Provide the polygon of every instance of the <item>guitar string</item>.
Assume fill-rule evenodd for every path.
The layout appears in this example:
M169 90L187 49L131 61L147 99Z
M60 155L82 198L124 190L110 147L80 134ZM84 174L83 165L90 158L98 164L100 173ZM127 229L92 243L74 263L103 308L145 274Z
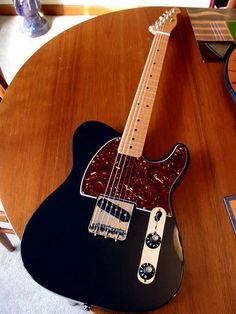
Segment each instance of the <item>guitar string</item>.
M146 82L148 78L146 77L146 73L150 72L148 68L150 68L152 64L150 59L153 58L152 53L155 52L156 46L155 48L154 42L151 48L147 59L150 62L146 62L142 75L140 82L141 82L140 86L138 86L139 93L135 95L135 99L134 99L133 103L137 105L134 106L134 111L137 111L138 109L138 113L142 110L142 106L140 106L140 94L143 94L143 85L146 85ZM127 134L128 132L129 136L127 140L127 135L125 141L126 145L123 145L128 147L133 144L131 143L133 142L128 143L129 139L134 137L134 129L133 125L134 125L136 121L134 120L138 117L136 113L135 112L136 116L132 113L132 123L129 123L129 127L127 130ZM157 41L160 39L154 36L153 42L157 40ZM130 136L130 133L132 129L132 136ZM158 45L158 41L156 44Z
M104 195L106 195L108 191L110 183L112 179L113 171L114 173L115 168L117 169L116 173L114 176L112 187L114 184L114 180L116 177L121 162L124 154L119 154L119 152L116 156L112 169L111 174L110 174L106 188L104 192ZM102 201L100 211L97 211L94 216L91 222L93 225L93 222L99 221L98 219L101 213L104 217L107 207L107 205L104 210L102 210L102 206L104 205L105 200L103 197ZM137 97L139 97L137 91L134 99L134 103ZM101 227L101 223L100 222L98 231L99 231ZM143 81L141 76L140 83L141 81L143 85ZM139 90L139 93L141 93L141 89L137 89ZM131 112L133 109L133 105L131 108ZM119 164L116 166L117 162ZM111 187L110 192L112 189ZM147 62L145 65L146 66ZM136 111L136 106L135 109ZM117 158L119 157L120 159ZM95 227L96 229L96 224ZM152 47L151 48L152 50ZM150 55L150 52L149 53ZM145 68L144 69L145 71Z
M218 24L215 22L213 22L213 26L216 32L219 39L220 40L222 40L222 37L218 27Z
M139 93L140 94L142 89L140 87L138 90L138 93L136 93L136 97L134 98L138 98L139 97ZM146 84L145 83L143 78L141 81L142 81L142 85ZM120 154L121 157L123 155L124 157L124 154ZM135 106L135 112L137 110ZM133 113L133 115L134 115L134 114ZM133 117L132 118L133 120ZM130 123L130 125L131 125L131 124Z
M142 86L145 86L147 85L148 78L150 74L150 68L152 67L152 63L155 57L155 54L156 46L158 46L159 42L156 43L154 42L151 49L153 51L154 57L152 56L151 55L148 59L148 66L146 67L145 74L143 77L143 79ZM138 114L143 111L143 107L139 105L138 109L135 110L136 112L132 117L132 123L130 123L130 128L135 129L131 126L136 122L137 113L138 110ZM142 103L144 98L145 98L145 94L143 91L143 87L142 88L141 86L140 91L138 97L138 102ZM126 139L126 143L128 144L128 146L132 143L128 143L129 141L129 137L127 141ZM125 165L126 164L123 164L123 168ZM127 155L127 156L131 157L132 156ZM156 37L155 39L154 41L156 41ZM134 107L137 108L137 107L138 106ZM123 172L122 170L121 174ZM135 158L134 156L133 158ZM132 136L131 137L132 139Z
M126 162L128 155L124 154L117 154L119 155L116 155L120 157L119 162L117 159L118 164L116 167L116 172L114 175L113 182L110 188L110 193L108 196L108 197L112 197L113 188L114 188L115 181L118 177L119 170L121 169L121 165L123 162L122 170L120 173L120 179L123 172L123 168ZM135 98L133 103L135 103L136 99L139 98L143 88L138 88ZM131 122L132 122L136 113L134 112L137 111L137 105L133 110L133 105L132 107L132 111ZM145 78L143 74L140 81L140 83L141 87L143 86L141 85L145 85ZM103 213L101 222L100 226L101 226L103 221L104 221L105 214L107 210L106 211L106 207ZM109 215L107 215L109 218L112 207L109 211ZM106 190L108 190L109 186L109 183L108 185ZM153 45L152 44L151 50L153 49ZM111 178L113 174L114 173L111 173ZM128 140L125 140L125 144L127 141ZM119 187L119 183L118 181L118 185ZM130 123L130 124L131 125L133 123ZM105 195L107 194L106 192ZM124 157L124 161L123 159Z
M215 38L217 39L217 35L216 37L214 26L213 28L212 22L210 22L211 30Z
M124 155L125 156L125 160L123 161L123 165L119 175L119 179L117 183L116 182L116 187L112 186L110 192L110 196L108 197L112 197L116 198L117 196L117 190L119 191L120 189L120 194L118 197L118 207L119 207L121 200L125 183L126 178L127 180L127 172L129 171L130 161L133 160L133 161L129 177L127 187L130 183L130 180L132 176L133 169L135 162L139 158L132 157L128 155ZM146 64L146 70L144 70L145 75L143 76L143 80L141 84L141 85L146 86L150 77L151 70L149 70L153 68L154 61L156 58L156 52L160 50L159 48L159 44L161 40L161 35L157 36L155 35L151 49L151 54L155 54L153 55L148 58L148 62ZM142 99L145 99L145 94L148 93L146 89L143 92L143 88L142 87L137 98L139 103L144 103ZM110 219L114 218L112 217L111 217L110 213L112 209L113 205L112 204L109 212L109 216L108 214L107 217L105 225L109 224ZM143 106L139 106L138 113L140 116L140 112L144 111ZM135 124L135 118L136 118L133 114L132 118L133 122L132 124ZM122 211L120 210L118 219L120 220ZM128 146L132 143L127 143L129 142L129 138L125 141L128 145ZM124 176L124 168L126 166L126 173ZM126 189L124 199L126 199L127 191ZM127 162L127 157L129 161L127 166L126 160ZM122 162L123 155L122 157L119 162ZM114 188L114 195L112 195L113 191ZM115 179L114 178L113 183L115 183ZM122 178L123 179L123 183L121 183ZM119 164L118 169L119 170L120 169ZM140 97L140 93L141 95L141 100Z
M216 25L220 34L221 34L221 38L225 41L225 38L221 28L220 29L220 25L215 22Z
M111 182L113 173L115 168L117 169L115 174L114 177L112 185L110 189L110 193L111 194L113 186L120 168L120 165L122 161L122 158L126 155L124 154L117 154L116 157L115 162L114 162L110 177L109 178L105 191L104 190L104 195L106 195L108 191L110 183ZM100 211L97 212L93 218L93 221L97 222L100 215L101 213L102 215L102 220L103 222L103 217L107 211L107 205L105 205L105 208L102 212L102 207L104 204L105 200L103 197L102 201ZM136 93L135 98L133 103L137 102L136 101L140 96L139 94L141 93L142 89L143 88L139 88L138 91L138 93ZM143 74L140 80L141 85L144 85L145 83L145 78ZM137 106L133 107L132 105L131 112L136 111ZM150 55L152 48L153 50L153 44L152 46L149 53L149 55ZM102 225L100 222L100 226L98 230L99 231ZM133 112L132 119L133 119L134 114ZM147 64L147 62L145 65L146 68ZM145 67L143 72L144 73L145 71ZM125 144L127 141L128 140L125 140ZM130 123L130 127L131 129L131 125ZM118 164L117 166L115 165ZM111 195L109 195L109 196L110 197Z
M129 186L129 183L131 179L133 171L133 167L135 163L135 159L137 162L138 158L129 157L133 159L133 164L130 173L127 186ZM157 38L159 39L157 43L158 48L157 51L161 50L160 49L160 45L159 44L161 40L161 36L159 36L159 37L155 35L153 42ZM153 61L155 61L156 57L156 53L155 53L157 46L156 48L154 44L154 56L151 61L151 64L149 67L153 66L154 62L152 64L152 60ZM121 188L120 195L122 195L122 189L123 189L125 185L126 176L125 174L123 183L121 184ZM135 179L138 167L136 167L136 169L133 181L133 185L131 189L132 191L135 182L134 178ZM126 189L124 199L126 199L126 197L128 189ZM161 34L161 33L166 35L166 33L162 33L163 28L162 30L159 30L159 34ZM148 78L145 78L145 86L148 81ZM147 93L146 89L145 91L144 89L143 98L145 98L145 92ZM149 70L148 72L147 70L147 74L149 75L151 75L149 74L153 72ZM162 22L162 28L164 27L164 23L166 22L165 20L163 24ZM159 79L158 77L157 83L156 90L157 88ZM163 58L162 62L163 64L164 57L163 55L162 59ZM154 100L153 98L152 105L153 107ZM140 110L142 111L143 105ZM156 91L155 94L154 99L156 95ZM150 115L151 117L151 113L150 111ZM130 144L131 143L127 144L130 145ZM121 199L121 197L118 198ZM169 38L169 33L168 36ZM167 40L167 42L166 45L168 42ZM124 167L125 163L123 166ZM119 183L118 186L119 188ZM121 215L121 210L120 213ZM149 79L150 81L150 78ZM142 101L143 103L143 100ZM130 164L130 161L129 162Z
M134 172L133 170L132 168L131 174L133 171L134 173L133 178L133 183L131 187L130 188L131 191L135 190L134 189L134 187L136 180L135 181L137 174L140 164L138 163L136 166L136 168ZM163 42L164 42L163 39L159 46L159 47L160 51L161 49L160 47L163 46ZM165 49L166 47L168 42L167 40L167 43L164 43L164 47ZM131 178L130 176L129 183L127 185L131 184L130 183ZM163 61L163 60L161 60L161 64ZM125 195L125 200L126 198L126 193ZM157 85L158 87L158 83L157 81ZM164 57L162 58L164 59Z
M217 41L218 40L225 40L225 38L219 25L220 24L215 23L217 22L213 22L211 23L210 23L212 30Z
M133 187L135 183L135 180L138 167L139 163L139 158L132 157L133 162L131 168L130 165L130 161L128 166L126 167L129 168L126 172L129 170L129 176L127 181L126 182L127 176L125 174L124 179L122 184L121 185L120 195L119 198L124 194L124 199L128 198L127 197L127 192L132 193ZM161 49L160 50L161 45L161 41L162 37L158 36L156 37L157 41L156 45L154 47L154 56L152 56L152 59L150 63L150 66L147 72L147 76L148 76L145 81L145 87L150 79L150 74L151 76L153 72L154 74L153 67L153 63L157 58L158 53ZM144 92L142 92L142 98L138 101L143 104L140 108L140 112L145 111L144 103L145 97L146 99L147 90L144 90ZM129 192L128 187L129 187L131 178L133 178L133 184ZM134 172L134 169L134 165L136 165L136 168ZM123 189L125 189L125 194L123 191ZM158 86L158 81L157 84ZM154 103L154 98L153 101Z
M117 175L120 165L121 161L122 163L122 159L124 155L125 154L119 154L119 152L116 156L115 162L114 162L110 177L109 178L106 188L104 192L104 195L106 195L108 191L110 183L112 179L113 171L114 173L115 168L117 169L116 174L115 173L112 185L113 186L114 185L114 181ZM104 217L107 208L105 206L105 210L104 211L100 210L101 211L97 213L94 218L93 221L95 221L99 218L99 214L103 214ZM136 93L134 101L135 101L136 98L139 97L138 93ZM104 204L104 197L101 204L101 208ZM136 106L134 110L132 105L131 111L136 110ZM140 82L142 81L142 85L143 83L142 76ZM141 92L141 89L138 89L139 93ZM110 191L112 190L112 187L111 186ZM99 231L100 229L100 228L98 229ZM117 158L119 157L120 159ZM116 165L117 163L117 167ZM101 227L101 223L100 226Z
M214 26L212 22L210 22L210 25L215 38L218 40L216 31L215 30Z
M122 184L125 182L121 183L120 183L122 176L126 177L129 172L130 167L130 163L133 161L131 168L133 167L134 161L136 158L126 155L125 154L125 159L123 163L122 170L120 174L120 178L114 191L114 195L113 197L118 200L117 205L119 209L118 218L117 216L115 220L114 219L110 214L110 212L109 211L109 215L107 218L106 224L109 224L111 220L115 221L115 222L116 228L117 230L121 229L119 224L121 220L122 210L122 206L121 204L123 199L125 201L127 196L122 197L122 191L121 190L123 186ZM117 188L119 192L119 187L121 187L120 192L120 196L116 196L117 192ZM128 215L124 214L124 218L126 218L126 216ZM117 240L119 236L119 235L117 232ZM124 165L125 167L125 174L124 171ZM111 207L111 209L110 211L113 209ZM130 211L129 214L131 215Z
M95 211L95 214L93 218L92 216L92 222L91 220L92 225L94 222L95 226L95 230L96 229L96 225L100 223L95 224L97 223L95 222L99 222L99 217L102 212L103 212L102 207L105 201L104 198L105 200L104 196L102 199L101 206L99 210ZM117 154L114 162L113 165L110 176L109 177L107 185L103 195L105 196L107 193L110 182L112 178L112 174L115 168L119 154ZM101 226L98 226L100 227L96 230L98 231L99 231ZM94 235L96 235L96 231L95 231Z
M133 171L134 163L135 165L135 160L138 160L138 158L130 157L129 164L131 159L133 160L133 162L130 173L129 178L127 182L128 183L127 186L131 183L128 182L131 180L132 174L134 172L134 178L135 179L138 167L137 163L136 165L136 169L137 170ZM125 174L123 182L121 185L118 181L118 186L117 184L118 188L120 184L121 187L120 194L121 196L123 193L122 189L123 189L125 185L125 181L127 177ZM126 199L127 191L126 189L124 199ZM143 98L145 98L145 93L143 93ZM122 179L123 170L121 173L121 177ZM133 184L134 186L135 181L136 180L133 180ZM149 69L148 73L150 74L151 71ZM145 80L147 83L147 78ZM133 188L133 186L132 186L131 191ZM140 110L142 111L142 107ZM154 51L156 48L155 46ZM123 168L125 165L124 163ZM121 199L121 197L118 198ZM158 46L159 42L157 45ZM155 59L154 57L153 60ZM121 210L120 213L121 215ZM159 48L158 50L160 50ZM129 165L127 166L129 167ZM127 167L125 168L127 169ZM127 172L127 170L125 171ZM116 192L115 193L116 195Z
M110 189L110 195L107 196L110 197L111 197L111 195L116 178L123 158L124 157L126 161L126 155L122 154L117 154L110 177L108 181L108 182L104 195L108 195L107 194L109 188L110 182L112 178L115 167L116 168L116 172L114 175L113 181L112 185ZM102 213L102 215L101 219L99 221L99 226L98 231L101 229L105 214L107 211L107 205L104 206L106 206L103 212L100 209L100 214ZM142 89L140 89L142 88L138 89L138 93L136 93L136 96L134 100L135 101L137 97L138 99L140 92L141 94ZM140 84L143 85L145 84L145 77L142 75L143 76L140 81ZM152 45L149 55L152 51L154 49L154 45ZM101 208L104 202L104 198L102 201ZM118 161L118 157L120 157L119 161ZM118 163L118 165L116 167L117 161ZM137 110L135 106L135 111ZM133 113L132 120L134 115ZM146 66L148 62L147 62L145 66ZM144 69L145 71L145 68ZM124 163L125 165L125 162Z
M147 86L148 78L150 81L150 75L152 75L151 72L153 72L150 68L152 69L154 65L157 66L155 60L156 55L160 50L160 43L164 43L160 41L163 37L164 39L166 37L160 33L156 34L157 37L153 37L156 42L154 46L153 47L153 55L155 55L151 57L149 69L147 69L147 77L145 77L144 83L145 87L149 88L149 86ZM135 129L133 125L137 126L137 120L138 115L135 116L137 117L133 117L133 124L130 128L132 129L132 132L127 141L127 147L133 143L128 141L130 141L130 139L135 138ZM151 105L149 102L148 106L150 106L148 114L147 113L146 118L149 122L151 115L151 113L153 105L156 95L156 90L155 93L154 97L152 97L152 101ZM150 89L142 89L140 103L143 102L143 99L147 98L147 94L150 93ZM138 114L140 115L141 112L145 112L144 108L146 107L142 106L138 106ZM164 29L162 28L160 31L160 32ZM158 78L159 79L154 79L156 80L160 79ZM154 80L153 77L152 80ZM157 84L156 87L157 89ZM148 115L148 119L147 118Z

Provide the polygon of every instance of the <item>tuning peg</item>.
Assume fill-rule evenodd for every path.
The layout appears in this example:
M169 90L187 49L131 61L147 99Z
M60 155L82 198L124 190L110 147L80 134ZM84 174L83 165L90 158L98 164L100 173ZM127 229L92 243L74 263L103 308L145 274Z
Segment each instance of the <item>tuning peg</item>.
M156 30L157 29L161 26L161 21L159 20L157 22L156 20L154 27L155 25Z
M167 11L164 13L163 14L164 19L167 18L168 18L168 12Z
M157 22L158 26L162 26L164 22L164 20L163 16L160 16Z
M156 25L155 26L153 25L151 26L149 26L149 30L154 36L157 30L158 29Z
M154 29L153 25L151 26L149 26L148 30L149 28L149 32L153 33L153 27Z
M166 20L170 19L169 18L169 12L167 11L165 11L164 15Z

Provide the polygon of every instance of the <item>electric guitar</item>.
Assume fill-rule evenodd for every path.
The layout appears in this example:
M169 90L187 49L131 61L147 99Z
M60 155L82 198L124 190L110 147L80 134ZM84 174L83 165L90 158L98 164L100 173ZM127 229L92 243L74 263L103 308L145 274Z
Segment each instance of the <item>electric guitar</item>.
M140 312L156 308L165 304L175 296L180 286L183 273L183 253L175 217L171 205L171 195L174 187L185 171L188 161L188 151L185 145L177 143L164 159L157 161L150 161L142 155L147 130L170 34L177 22L178 9L172 9L164 14L149 28L154 37L135 97L122 135L110 127L102 123L93 121L83 123L75 132L73 140L73 167L66 181L44 201L34 214L27 225L22 239L21 252L24 265L33 278L41 285L58 294L88 304L117 311Z

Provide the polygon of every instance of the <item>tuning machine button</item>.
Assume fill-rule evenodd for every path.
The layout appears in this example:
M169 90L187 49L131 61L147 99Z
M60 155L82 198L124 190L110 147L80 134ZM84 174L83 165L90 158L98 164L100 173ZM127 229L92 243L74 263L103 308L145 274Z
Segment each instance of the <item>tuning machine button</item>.
M148 236L146 238L146 243L148 247L154 249L158 247L161 243L161 237L155 232L148 234Z
M139 274L142 279L147 280L151 279L154 275L155 273L155 269L153 265L149 263L145 263L141 265L139 269Z

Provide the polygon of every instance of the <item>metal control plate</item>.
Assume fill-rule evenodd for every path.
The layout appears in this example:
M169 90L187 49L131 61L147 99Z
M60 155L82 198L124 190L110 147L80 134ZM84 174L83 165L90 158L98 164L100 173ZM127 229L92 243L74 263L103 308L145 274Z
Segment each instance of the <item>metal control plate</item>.
M165 225L166 217L166 211L160 207L156 207L151 211L148 225L146 235L144 240L143 249L139 266L137 275L140 282L144 284L149 284L155 279L158 262L161 247L161 243L163 235ZM149 245L149 239L151 234L154 234L154 241L158 241L158 245ZM147 273L144 273L145 268L147 269ZM152 271L148 271L149 269Z

